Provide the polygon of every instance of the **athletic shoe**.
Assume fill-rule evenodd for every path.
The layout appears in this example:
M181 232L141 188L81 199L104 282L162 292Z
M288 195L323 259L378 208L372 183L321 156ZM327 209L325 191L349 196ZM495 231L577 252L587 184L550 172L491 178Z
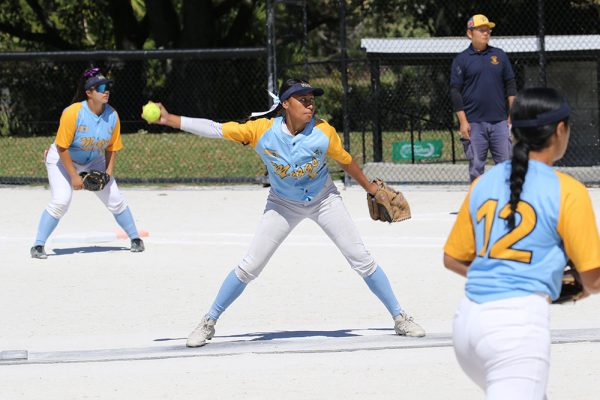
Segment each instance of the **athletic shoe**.
M205 345L207 340L212 339L215 333L215 327L216 321L209 318L209 316L205 315L199 325L195 329L189 336L186 343L186 347L200 347Z
M138 238L136 238L131 240L131 246L130 251L133 252L143 252L145 249L144 243L143 243L142 239Z
M402 313L395 317L394 316L395 330L396 334L403 336L420 337L425 336L425 332L423 328L416 323L413 318L409 316L403 311L400 312Z
M45 253L44 246L42 245L35 245L37 246L33 246L30 250L30 253L32 258L43 259L47 259L47 254Z

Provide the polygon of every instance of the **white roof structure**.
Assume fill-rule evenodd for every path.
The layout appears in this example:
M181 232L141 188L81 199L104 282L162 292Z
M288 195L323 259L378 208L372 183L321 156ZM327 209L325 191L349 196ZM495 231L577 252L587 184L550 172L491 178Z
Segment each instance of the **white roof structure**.
M365 49L367 53L388 54L455 54L464 50L469 44L468 37L458 37L414 38L365 38L361 40L361 47ZM589 51L600 50L600 35L547 35L545 39L545 52L569 51ZM513 37L491 37L490 46L498 47L509 53L533 53L539 50L538 38L534 36L517 36Z

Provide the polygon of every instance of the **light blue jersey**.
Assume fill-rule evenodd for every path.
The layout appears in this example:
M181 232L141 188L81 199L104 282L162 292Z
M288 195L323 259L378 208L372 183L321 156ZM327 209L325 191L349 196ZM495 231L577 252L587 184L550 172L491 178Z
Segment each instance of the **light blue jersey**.
M267 168L272 189L279 195L288 199L301 202L310 201L316 197L326 185L329 175L326 160L326 155L341 163L348 164L353 159L342 147L340 138L334 128L324 121L312 118L303 131L293 136L282 131L283 116L272 119L260 119L242 124L231 122L223 124L223 137L245 144L251 144L260 157Z
M472 261L467 273L466 296L477 303L537 293L547 294L555 300L560 292L563 270L570 257L579 271L597 267L600 256L598 237L594 216L590 198L585 187L574 179L558 172L549 166L537 161L530 160L517 211L514 230L508 232L507 217L510 212L509 200L510 192L509 184L511 165L509 161L497 165L474 182L469 195L465 201L444 250L446 254L463 261Z
M104 150L111 151L117 151L123 148L120 133L120 122L117 112L110 106L107 103L104 110L101 115L97 115L90 110L85 100L71 105L64 110L61 117L60 124L55 142L59 146L69 150L72 161L78 164L83 165L90 163L99 156L104 154Z

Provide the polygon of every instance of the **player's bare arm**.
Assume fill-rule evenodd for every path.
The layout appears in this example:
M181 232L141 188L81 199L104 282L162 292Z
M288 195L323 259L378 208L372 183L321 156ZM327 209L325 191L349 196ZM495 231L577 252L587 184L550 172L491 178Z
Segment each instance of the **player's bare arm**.
M106 172L107 174L112 176L116 158L116 153L118 152L112 151L105 151L106 168Z
M467 262L456 259L449 255L444 253L443 262L445 267L450 270L464 277L466 277L470 262Z
M364 174L362 170L358 164L353 160L348 164L344 164L338 163L345 172L347 173L357 182L369 193L374 195L378 189L378 185L375 183L370 181Z
M581 283L584 287L585 291L591 294L600 293L600 266L585 272L580 272Z

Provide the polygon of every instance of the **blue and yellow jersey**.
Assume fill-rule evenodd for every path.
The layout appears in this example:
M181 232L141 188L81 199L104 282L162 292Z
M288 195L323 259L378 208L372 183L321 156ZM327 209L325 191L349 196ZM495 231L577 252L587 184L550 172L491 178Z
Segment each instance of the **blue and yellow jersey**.
M71 105L64 110L61 116L59 127L55 141L56 145L69 150L70 155L74 163L82 165L89 163L99 156L103 154L105 150L112 151L117 151L123 148L120 132L120 121L117 112L107 104L102 114L98 116L89 109L86 101L82 101Z
M472 262L467 272L466 294L468 298L477 303L538 293L548 294L554 300L560 293L562 273L569 258L579 272L584 272L600 266L600 240L590 197L585 187L575 179L559 172L541 162L530 160L515 220L515 229L508 231L506 219L510 212L509 198L510 194L508 182L511 169L510 161L497 165L474 182L458 214L456 221L443 251L457 260Z
M287 134L282 131L283 116L272 119L262 118L242 124L234 122L230 122L222 124L223 136L227 139L252 146L261 158L267 168L272 188L277 194L294 201L310 201L322 190L326 183L329 174L325 157L327 156L343 164L349 164L352 160L351 155L343 149L340 138L334 128L325 121L313 118L303 131L294 136Z

